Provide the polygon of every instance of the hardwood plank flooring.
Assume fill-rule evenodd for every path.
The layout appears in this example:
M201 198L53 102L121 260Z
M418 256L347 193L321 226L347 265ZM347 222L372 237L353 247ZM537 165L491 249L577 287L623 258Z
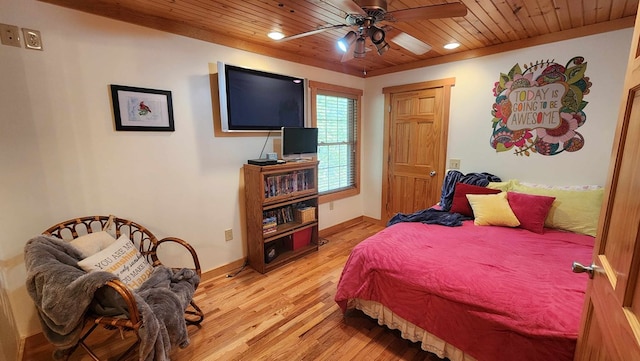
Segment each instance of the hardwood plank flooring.
M194 297L197 303L205 313L205 321L198 327L188 326L191 343L186 349L172 349L171 359L177 361L212 360L418 360L438 361L438 357L420 349L420 345L400 338L399 332L378 325L376 321L357 311L350 311L345 318L333 299L343 266L352 248L363 239L382 229L380 225L363 222L326 238L319 251L263 275L250 268L246 268L233 277L220 276L202 282ZM86 341L100 357L112 360L135 340L132 334L125 334L125 340L121 340L118 332L98 330ZM26 351L22 360L50 360L53 349L45 340L41 346ZM92 360L84 350L78 348L69 360Z

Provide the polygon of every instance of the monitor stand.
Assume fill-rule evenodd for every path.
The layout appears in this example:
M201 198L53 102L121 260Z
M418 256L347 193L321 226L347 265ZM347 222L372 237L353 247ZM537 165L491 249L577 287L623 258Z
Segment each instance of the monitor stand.
M296 155L290 158L283 158L288 162L305 162L312 161L313 159L313 157L302 157L302 154L296 154Z

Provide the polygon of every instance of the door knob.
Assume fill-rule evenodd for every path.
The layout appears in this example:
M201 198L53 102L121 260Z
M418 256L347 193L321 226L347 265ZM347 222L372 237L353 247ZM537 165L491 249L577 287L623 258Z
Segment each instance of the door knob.
M433 170L429 173L431 177L433 177L437 174L435 170Z
M573 262L572 267L572 271L575 273L588 273L590 279L592 279L594 275L594 270L596 267L595 263L590 266L585 266L577 262Z

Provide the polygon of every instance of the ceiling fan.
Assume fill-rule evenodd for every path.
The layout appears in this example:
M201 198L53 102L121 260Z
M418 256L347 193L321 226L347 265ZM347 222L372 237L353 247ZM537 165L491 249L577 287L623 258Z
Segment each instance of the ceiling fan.
M345 53L341 61L364 57L367 50L365 42L367 37L376 48L379 55L385 53L389 48L386 38L386 32L392 29L390 25L376 26L381 22L401 22L453 17L463 17L468 13L465 5L459 2L424 6L388 12L387 7L387 0L322 0L346 12L345 23L327 26L282 38L280 41L286 41L317 34L328 30L346 27L354 28L338 41L338 47ZM431 47L405 33L401 33L402 37L396 36L393 42L419 55L429 50Z

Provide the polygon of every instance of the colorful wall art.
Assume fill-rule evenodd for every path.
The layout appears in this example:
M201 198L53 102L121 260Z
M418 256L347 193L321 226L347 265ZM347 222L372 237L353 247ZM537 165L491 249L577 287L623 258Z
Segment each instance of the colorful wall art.
M584 109L588 103L583 98L587 95L592 84L585 75L587 64L582 57L574 57L564 66L549 60L524 65L524 73L518 63L506 74L500 74L500 79L495 84L493 91L496 98L491 110L493 132L490 139L491 146L498 152L513 151L515 155L526 156L535 153L546 156L558 155L564 151L573 152L580 150L584 146L585 139L577 130L586 123L586 115Z

